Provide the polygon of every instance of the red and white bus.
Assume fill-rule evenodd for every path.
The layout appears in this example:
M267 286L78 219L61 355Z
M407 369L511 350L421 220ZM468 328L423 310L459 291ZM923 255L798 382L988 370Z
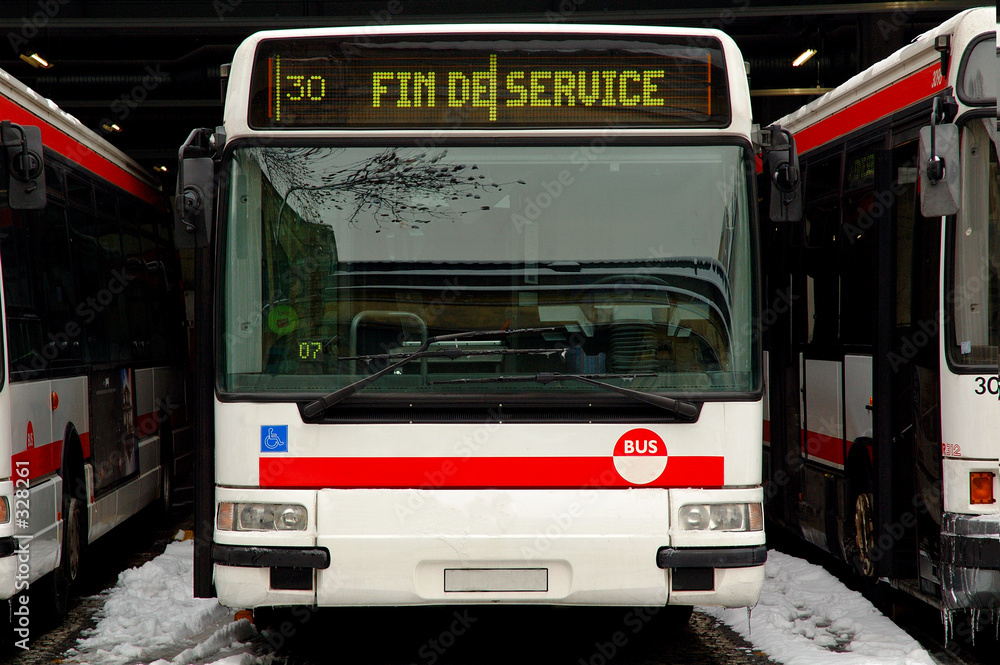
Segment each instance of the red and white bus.
M222 128L194 132L182 151L184 219L217 260L218 284L199 288L199 296L214 294L214 373L204 395L212 407L214 445L196 454L213 473L198 482L209 498L196 506L197 534L212 558L196 562L196 591L235 607L457 604L475 603L682 606L682 617L695 604L753 606L763 585L765 557L760 476L762 385L757 327L759 271L750 100L743 60L733 40L718 31L610 26L454 25L263 32L248 38L234 55Z
M967 10L777 123L794 134L803 169L805 226L801 228L775 226L765 233L766 335L769 375L765 433L768 518L855 566L860 576L887 581L946 610L968 609L996 613L1000 604L1000 441L997 351L1000 340L1000 187L997 164L997 64L994 8ZM945 174L934 178L926 164L942 160Z
M12 603L16 626L23 626L28 587L43 579L54 587L57 610L64 606L68 587L76 576L85 546L158 499L169 505L175 462L192 451L184 375L185 337L177 258L168 201L151 175L74 118L0 70L0 118L3 122L3 157L0 172L7 191L0 203L0 263L2 270L2 337L0 372L0 600Z

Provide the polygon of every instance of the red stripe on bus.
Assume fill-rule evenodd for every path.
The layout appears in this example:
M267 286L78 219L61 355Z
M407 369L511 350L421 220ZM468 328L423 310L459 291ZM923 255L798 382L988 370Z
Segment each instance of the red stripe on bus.
M18 470L27 466L29 474L28 478L32 479L47 475L58 471L61 465L62 441L57 441L45 445L33 447L12 455L12 473L15 478L22 477L18 474Z
M612 457L493 457L489 458L415 457L314 458L273 456L259 458L260 486L272 488L568 488L595 487L721 487L724 483L724 458L720 456L672 456L668 458L665 471L654 481L644 485L637 485L624 480L615 469Z
M63 441L59 440L42 446L36 446L12 455L13 477L17 478L18 463L20 462L22 468L26 464L29 470L28 478L33 479L57 472L61 467L61 458ZM89 433L79 433L79 437L84 461L90 459L90 444Z
M762 438L765 443L770 443L771 439L770 428L770 420L764 420L763 425Z
M947 86L947 79L940 75L940 63L935 63L899 81L796 133L795 137L797 152L801 154L851 132L860 127L933 95Z
M810 456L816 458L835 464L844 465L844 442L842 438L835 437L811 431L803 431L804 442L806 453Z
M120 167L29 111L7 98L0 96L0 114L3 118L22 125L36 125L40 127L44 145L65 157L79 164L100 177L160 208L165 209L163 199L159 192L136 178Z
M81 446L83 458L85 460L89 460L91 453L90 447L89 432L87 433L83 433L79 435Z

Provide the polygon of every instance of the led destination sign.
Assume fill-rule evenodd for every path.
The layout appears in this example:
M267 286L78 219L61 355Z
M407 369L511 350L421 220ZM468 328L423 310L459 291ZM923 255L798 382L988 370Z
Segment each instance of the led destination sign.
M263 41L258 47L251 88L249 125L256 128L359 128L610 127L637 126L688 127L716 127L729 125L727 80L721 44L713 39L700 39L697 46L673 40L562 37L519 41L509 38L448 40L439 36L420 38L409 36L362 44L329 38Z

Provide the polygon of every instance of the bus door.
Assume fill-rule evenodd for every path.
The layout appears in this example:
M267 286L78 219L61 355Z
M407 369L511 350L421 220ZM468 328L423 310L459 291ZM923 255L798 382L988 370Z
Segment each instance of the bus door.
M939 560L942 502L942 474L939 369L939 333L940 221L921 216L917 189L918 129L914 128L893 133L892 167L894 274L895 288L885 304L892 307L891 350L887 357L887 371L883 373L893 383L890 387L893 437L893 487L890 499L891 523L899 525L889 535L896 543L893 570L894 576L919 577L913 568L918 562L921 592L938 595L938 575L933 562Z
M819 155L809 163L806 174L807 201L804 243L799 270L799 292L804 294L804 306L798 307L794 332L799 363L801 449L804 463L799 514L804 538L847 560L855 558L855 511L860 496L866 515L873 499L872 449L873 427L873 355L879 275L876 257L878 227L886 205L877 194L876 177L879 161L884 158L884 136L853 144Z
M804 538L830 552L836 552L836 541L829 538L836 530L829 517L833 513L835 489L830 472L843 468L843 438L840 414L841 392L841 362L838 345L839 279L837 244L841 224L840 185L843 158L842 147L826 155L818 155L807 163L803 247L799 254L801 262L796 271L798 292L804 295L804 304L798 306L793 335L798 363L800 451L804 462L799 500L799 522Z

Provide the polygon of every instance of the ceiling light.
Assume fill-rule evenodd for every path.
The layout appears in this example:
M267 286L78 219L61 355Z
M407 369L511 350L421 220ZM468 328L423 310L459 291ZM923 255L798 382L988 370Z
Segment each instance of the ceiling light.
M164 173L168 172L168 167L164 165L157 165L153 167L154 172L155 171Z
M807 49L794 60L792 64L793 67L799 67L811 58L817 53L817 50L809 48L811 49Z
M21 59L30 65L37 68L47 69L52 67L52 64L46 60L36 52L29 53L23 53L19 55Z
M106 132L119 132L123 130L118 124L114 123L103 123L101 127Z

